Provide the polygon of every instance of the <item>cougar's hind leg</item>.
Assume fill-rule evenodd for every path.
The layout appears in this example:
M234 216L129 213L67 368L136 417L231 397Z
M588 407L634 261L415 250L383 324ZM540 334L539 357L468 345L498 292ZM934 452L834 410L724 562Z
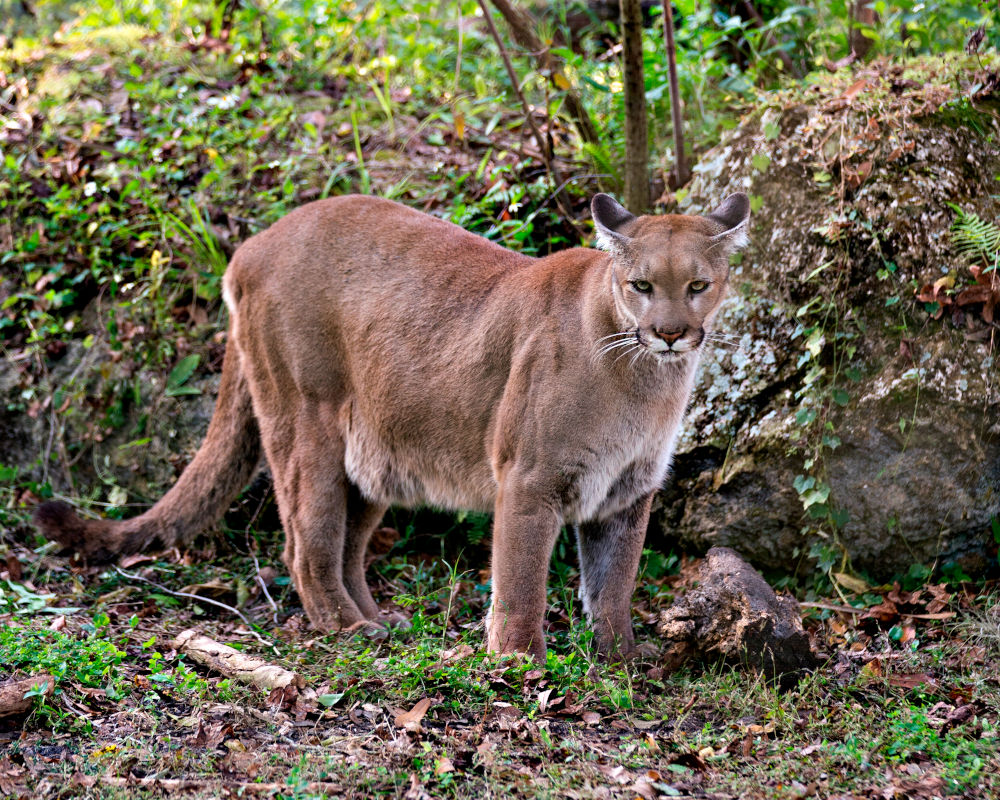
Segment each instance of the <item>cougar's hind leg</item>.
M347 500L347 515L343 554L343 580L348 592L364 615L370 619L378 619L380 611L373 598L365 577L365 559L368 543L375 528L383 517L387 509L386 505L372 502L365 498L357 487L348 480L345 480Z
M275 488L286 540L283 558L312 625L319 630L330 631L343 630L367 621L368 615L358 605L345 585L344 570L345 534L348 516L348 495L343 463L344 444L308 414L299 414L293 425L287 424L270 426L264 437L265 447L274 477Z

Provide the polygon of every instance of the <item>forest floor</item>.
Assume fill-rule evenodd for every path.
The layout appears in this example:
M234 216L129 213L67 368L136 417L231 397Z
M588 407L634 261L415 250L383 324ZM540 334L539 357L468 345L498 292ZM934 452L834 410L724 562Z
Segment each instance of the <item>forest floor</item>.
M370 77L390 69L378 58L349 76L299 76L281 58L237 63L227 42L200 35L178 44L128 25L4 51L0 60L0 97L5 113L0 139L0 322L3 359L0 458L0 681L53 674L57 689L24 715L0 719L0 797L98 797L438 797L989 798L1000 796L1000 629L995 584L953 578L942 584L920 570L890 586L858 585L858 593L824 598L802 592L806 625L823 665L784 691L731 666L691 664L671 671L655 658L622 666L595 662L575 594L578 582L569 541L561 542L552 568L546 664L493 658L482 652L482 618L488 593L483 521L458 527L447 544L401 520L402 537L371 568L379 601L408 613L413 627L383 640L311 632L281 564L278 527L254 510L202 549L126 559L117 569L78 564L38 539L28 520L38 499L63 492L89 510L119 516L149 502L184 463L170 427L218 371L222 349L218 281L233 246L298 204L331 194L376 189L530 253L578 242L580 233L559 211L520 118L486 85L445 103L454 59L442 69L444 85L389 89ZM173 648L174 637L189 627L298 672L311 692L265 692L213 674ZM647 554L633 616L641 639L659 646L654 624L677 591L689 585L697 562ZM407 69L434 62L436 44L417 42ZM567 160L560 168L593 190L590 165ZM560 147L570 135L557 119L541 118L545 133ZM35 436L28 453L16 445L27 430Z
M546 664L490 657L481 650L486 585L472 566L483 553L456 560L470 571L449 570L441 558L420 552L384 558L372 569L382 607L395 606L411 617L413 628L377 642L362 635L321 636L310 630L278 563L279 536L243 539L232 533L213 550L135 557L119 568L83 567L63 558L12 549L7 562L28 564L3 594L12 612L0 617L0 660L9 676L55 674L59 692L38 704L28 718L9 718L0 729L0 793L6 797L153 797L169 793L195 797L438 797L992 798L1000 791L1000 685L995 668L1000 652L1000 621L979 586L883 587L879 604L850 610L840 602L806 604L804 621L823 664L785 691L733 667L690 664L672 672L654 658L624 666L595 661L574 594L574 569L553 572ZM308 688L266 691L212 674L171 644L188 627L299 673ZM693 576L696 561L684 561L676 573L651 579L648 565L636 595L635 617L640 639L662 647L651 623ZM240 608L253 629L232 611L191 595Z

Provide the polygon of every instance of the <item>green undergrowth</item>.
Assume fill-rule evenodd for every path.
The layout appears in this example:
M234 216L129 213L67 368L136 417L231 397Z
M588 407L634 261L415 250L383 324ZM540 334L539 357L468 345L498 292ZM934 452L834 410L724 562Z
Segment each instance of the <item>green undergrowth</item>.
M278 783L277 797L394 797L416 785L430 797L459 797L505 792L527 797L579 796L866 797L892 792L905 796L989 798L999 789L998 689L989 658L950 638L951 624L927 623L917 649L883 639L876 658L865 662L837 656L784 692L757 676L720 665L666 671L652 662L607 666L594 657L584 625L559 619L560 591L551 593L547 663L485 655L481 648L482 598L474 583L440 566L415 575L389 570L398 589L394 604L409 610L412 627L376 641L362 635L320 637L283 611L277 629L265 622L269 614L261 603L246 609L261 624L266 644L253 640L224 614L190 600L160 609L138 582L131 615L115 595L78 614L67 614L62 630L51 630L49 615L24 616L0 629L0 659L15 676L46 672L56 677L56 694L37 703L19 738L4 745L6 756L54 779L82 785L105 774L205 781L205 798L228 781ZM172 648L171 636L192 623L214 638L298 672L319 696L313 700L254 689L214 675ZM177 590L192 574L160 567L164 588ZM41 762L40 738L63 754L61 761ZM426 711L407 727L395 720L423 704ZM136 796L107 786L105 797ZM814 629L822 642L830 631L820 622ZM955 715L964 703L973 713Z

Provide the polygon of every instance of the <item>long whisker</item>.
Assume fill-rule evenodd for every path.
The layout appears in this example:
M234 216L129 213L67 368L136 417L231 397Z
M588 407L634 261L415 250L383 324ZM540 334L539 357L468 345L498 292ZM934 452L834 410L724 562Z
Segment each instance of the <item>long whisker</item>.
M630 343L631 346L623 350L614 360L611 364L616 364L622 358L632 352L633 347L638 346L634 343Z
M603 346L612 343L631 340L635 338L635 333L624 333L619 335L615 338L610 340L610 342L606 341ZM595 345L600 344L598 341Z
M725 337L714 334L707 334L705 337L705 342L720 346L733 352L740 352L747 353L741 344L741 339L734 337Z
M603 337L595 342L596 349L593 356L595 362L604 355L616 349L627 347L635 343L635 331L620 331ZM601 345L602 340L606 344Z
M605 353L609 350L613 350L617 347L622 347L623 345L632 344L635 340L635 336L631 336L626 339L618 339L605 345L599 350L596 352L601 353Z
M618 349L627 348L631 346L631 343L622 343L617 347L606 350L601 353L594 355L593 360L595 364L597 362L613 350Z
M630 336L634 335L634 331L616 331L597 340L598 343L602 341L616 337L623 336Z
M621 360L631 353L632 357L628 364L630 369L635 362L635 360L645 352L646 346L637 342L635 342L631 347L624 351L613 362L617 364L619 360Z
M631 348L626 349L617 357L613 363L617 363L621 359L626 356L635 351L641 352L645 348L637 342L633 342Z

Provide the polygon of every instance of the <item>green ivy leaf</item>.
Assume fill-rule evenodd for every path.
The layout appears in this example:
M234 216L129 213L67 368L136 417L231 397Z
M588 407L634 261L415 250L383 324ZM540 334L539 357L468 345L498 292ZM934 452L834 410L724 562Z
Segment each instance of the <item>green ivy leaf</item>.
M797 475L793 482L793 486L800 495L811 489L815 486L816 479L812 476Z
M842 529L848 523L850 516L847 509L834 509L830 511L830 516L833 522L838 529Z
M828 484L820 483L814 488L808 490L801 495L801 499L804 507L809 508L813 506L825 503L829 496L831 490Z

